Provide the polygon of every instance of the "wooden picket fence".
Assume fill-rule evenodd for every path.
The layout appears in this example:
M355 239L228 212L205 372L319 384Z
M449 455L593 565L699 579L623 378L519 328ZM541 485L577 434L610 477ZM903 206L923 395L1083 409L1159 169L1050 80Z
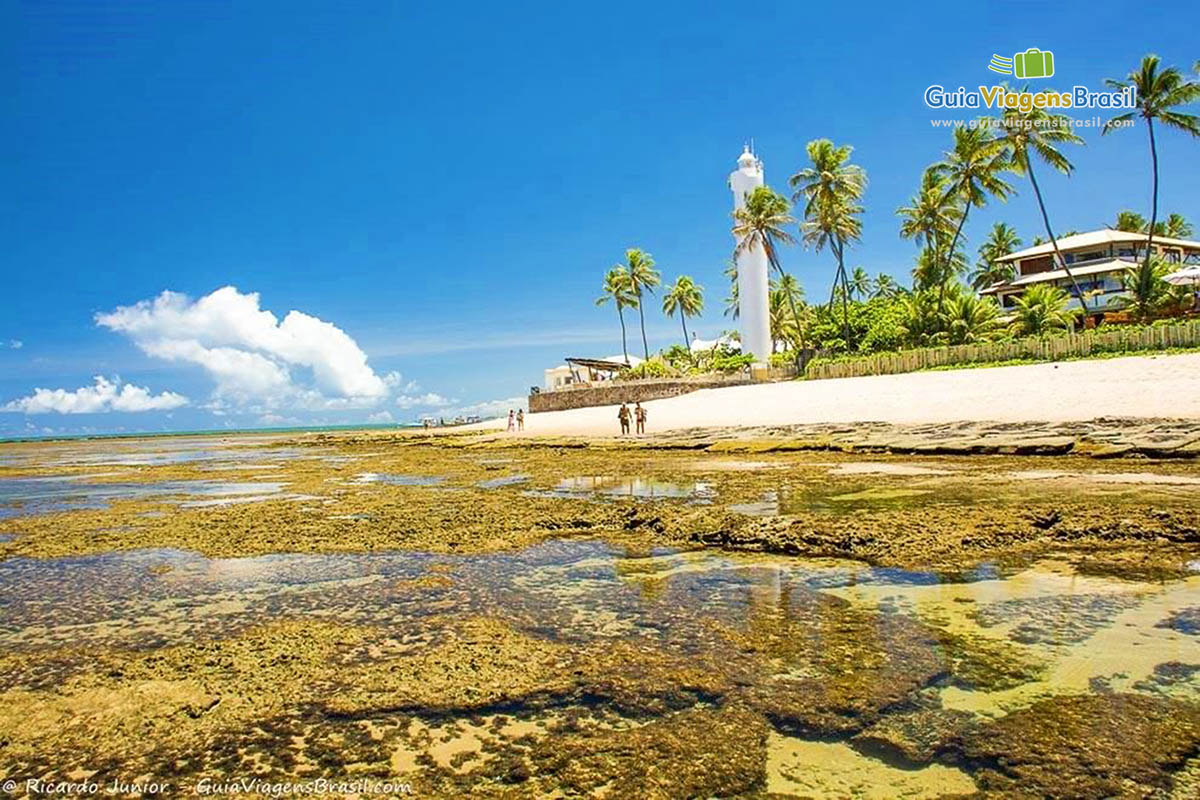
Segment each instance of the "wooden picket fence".
M1179 348L1200 347L1200 320L1153 326L1113 326L1042 338L1034 337L985 343L926 348L880 353L834 361L819 361L808 364L805 374L807 379L820 379L903 373L954 365L1022 360L1054 361L1103 353L1131 353Z

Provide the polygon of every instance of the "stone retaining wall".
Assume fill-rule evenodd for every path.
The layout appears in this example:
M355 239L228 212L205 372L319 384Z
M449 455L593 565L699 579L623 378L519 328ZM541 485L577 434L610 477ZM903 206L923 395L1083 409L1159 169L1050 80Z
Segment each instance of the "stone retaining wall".
M564 410L576 408L648 401L676 396L702 389L725 387L749 383L751 379L743 374L729 377L696 379L652 379L628 381L611 381L553 391L529 394L529 413Z

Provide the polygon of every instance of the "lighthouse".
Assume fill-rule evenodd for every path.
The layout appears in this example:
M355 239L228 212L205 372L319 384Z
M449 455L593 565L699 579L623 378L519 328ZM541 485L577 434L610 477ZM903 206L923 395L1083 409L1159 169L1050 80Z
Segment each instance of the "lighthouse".
M754 355L756 363L768 363L772 348L769 324L768 299L768 256L760 245L737 254L736 261L738 288L740 329L742 353ZM729 176L729 186L733 193L735 211L744 207L746 196L764 184L762 162L746 147L737 162L737 169Z

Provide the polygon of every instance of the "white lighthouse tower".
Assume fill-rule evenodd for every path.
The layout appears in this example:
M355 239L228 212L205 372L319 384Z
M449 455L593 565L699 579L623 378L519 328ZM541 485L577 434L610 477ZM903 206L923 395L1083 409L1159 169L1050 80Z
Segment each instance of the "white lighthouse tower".
M772 348L769 325L768 298L768 257L761 246L739 253L736 259L738 279L739 317L742 352L754 355L757 363L768 363ZM756 188L764 185L763 168L762 162L746 147L737 162L738 168L729 176L729 186L733 193L735 211L744 207L746 196Z

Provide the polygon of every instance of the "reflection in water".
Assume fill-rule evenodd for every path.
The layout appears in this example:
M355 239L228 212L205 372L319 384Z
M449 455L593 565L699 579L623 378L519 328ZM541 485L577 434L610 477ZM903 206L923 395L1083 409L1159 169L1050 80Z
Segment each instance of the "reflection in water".
M381 483L402 486L429 486L436 485L444 481L444 477L434 476L412 475L404 475L385 473L363 472L355 476L349 483L361 484Z
M516 553L452 556L405 552L343 555L277 555L213 560L191 552L155 550L44 560L14 558L0 563L0 649L11 653L63 646L86 651L154 647L234 635L261 623L284 618L321 619L393 630L392 653L422 653L453 635L449 621L478 614L497 619L534 637L581 647L630 645L685 668L698 663L765 664L768 670L737 673L759 701L820 722L820 707L806 712L807 699L847 690L889 709L891 685L906 680L906 668L933 677L950 669L942 634L1003 645L1046 666L1017 686L962 688L951 682L931 686L943 707L986 716L1005 713L1046 695L1117 690L1200 698L1200 680L1186 664L1200 664L1200 639L1185 625L1163 623L1195 610L1200 593L1200 577L1160 585L1081 576L1065 563L1048 561L1007 576L988 566L955 583L929 572L873 568L857 562L662 549L632 554L603 542L551 541ZM974 791L973 778L959 767L933 764L918 768L890 763L844 739L806 738L774 730L767 740L767 790L813 797L935 796ZM484 762L520 738L553 739L560 710L544 709L518 719L491 717L415 721L392 759L396 770L415 770L425 757L457 769ZM571 723L618 726L646 724L597 709ZM846 680L880 683L861 688Z
M579 476L562 479L554 488L547 490L531 490L528 494L536 496L586 499L598 497L626 497L640 499L686 499L699 504L708 504L717 494L710 484L698 481L690 484L669 482L647 477L603 476Z
M105 477L101 475L46 478L16 478L0 479L0 517L47 513L66 510L106 508L111 501L180 496L205 497L203 501L180 501L183 506L212 505L253 500L276 499L285 484L274 482L233 482L209 480L187 480L144 483L88 482L87 478Z

